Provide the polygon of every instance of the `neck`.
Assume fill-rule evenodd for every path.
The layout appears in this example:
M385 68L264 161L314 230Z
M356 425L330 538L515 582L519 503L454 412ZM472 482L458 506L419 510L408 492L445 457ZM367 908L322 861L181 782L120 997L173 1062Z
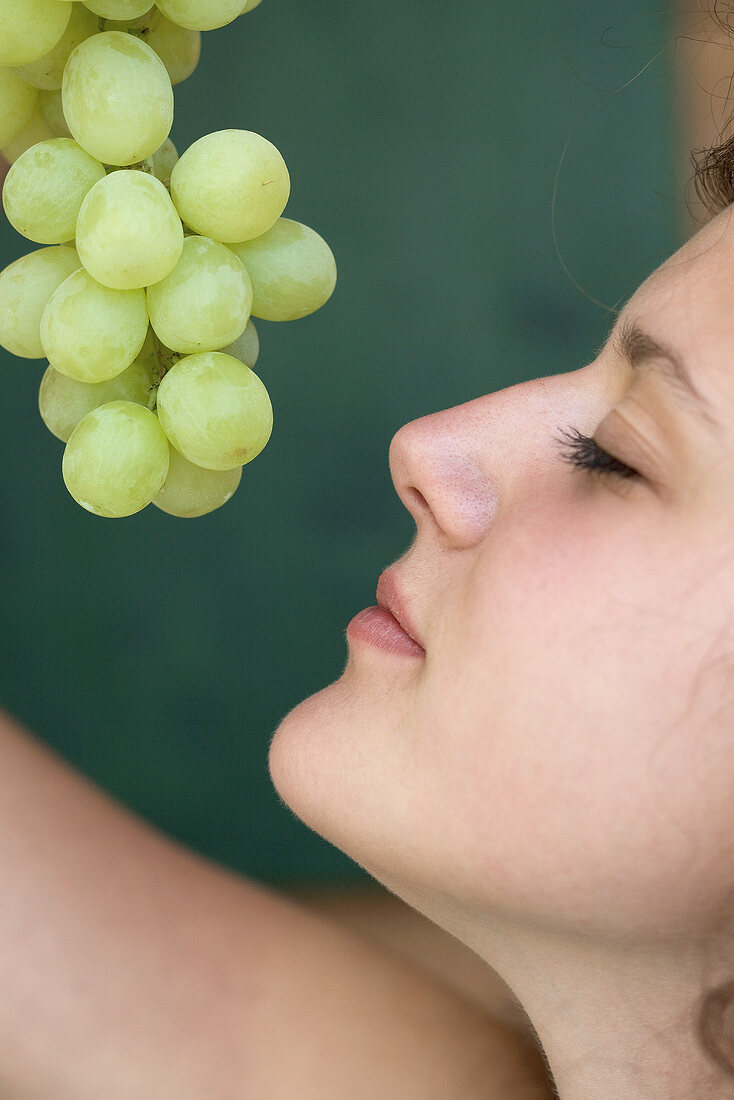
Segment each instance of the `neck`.
M479 954L496 969L516 994L532 1022L551 1069L560 1100L693 1100L704 1095L709 1099L734 1096L734 1077L727 1077L705 1052L698 1037L698 1009L703 988L701 959L685 961L643 948L601 949L597 943L573 944L527 936L498 944L494 937L484 937Z
M471 913L442 898L440 902L385 883L409 903L475 951L509 986L528 1015L549 1065L560 1100L701 1100L733 1100L734 1076L726 1073L704 1048L699 1037L698 1024L702 995L734 978L734 952L716 952L721 964L712 965L712 950L679 943L666 945L619 943L531 927L489 913ZM734 1065L734 1009L729 1014L729 1035L724 1044Z

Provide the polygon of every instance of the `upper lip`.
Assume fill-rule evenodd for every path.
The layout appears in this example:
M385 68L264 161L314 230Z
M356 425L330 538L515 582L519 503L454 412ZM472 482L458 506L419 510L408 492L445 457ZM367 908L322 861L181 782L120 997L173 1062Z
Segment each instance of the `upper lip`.
M389 568L381 574L377 584L376 597L378 605L392 614L402 628L421 648L425 648L415 628L409 611L395 575Z

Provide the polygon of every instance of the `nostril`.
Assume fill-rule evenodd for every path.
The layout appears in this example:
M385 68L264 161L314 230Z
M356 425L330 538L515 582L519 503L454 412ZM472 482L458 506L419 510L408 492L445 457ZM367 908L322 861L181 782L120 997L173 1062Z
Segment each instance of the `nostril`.
M421 510L430 511L430 507L426 499L420 491L412 486L407 489L409 500L409 506L412 505Z

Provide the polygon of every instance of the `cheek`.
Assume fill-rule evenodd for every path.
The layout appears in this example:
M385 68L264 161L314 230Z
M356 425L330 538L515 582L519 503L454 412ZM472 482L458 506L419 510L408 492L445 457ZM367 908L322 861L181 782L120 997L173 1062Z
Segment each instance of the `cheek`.
M294 708L275 733L268 760L275 789L298 817L381 880L407 884L557 928L641 939L694 931L712 920L734 885L734 862L728 857L733 831L734 750L730 719L728 663L709 676L713 642L730 606L714 568L702 568L706 553L692 543L685 561L681 533L655 529L649 515L616 506L575 512L564 502L562 525L557 510L527 512L503 528L501 518L468 572L452 571L432 620L428 659L419 676L405 678L371 659L352 660L339 680Z
M507 533L498 528L446 614L438 659L429 666L417 721L424 731L414 787L437 808L431 828L435 874L473 904L508 906L538 918L625 936L670 931L692 919L686 884L703 910L731 886L729 873L711 877L710 865L720 863L724 835L733 826L731 804L734 774L725 723L711 721L705 693L691 710L694 675L705 663L712 631L702 632L700 623L716 625L721 614L720 590L690 585L695 568L685 569L678 548L666 556L663 532L630 530L615 512L589 529L582 516L568 516L560 536L557 516L526 517ZM691 839L701 842L694 861Z

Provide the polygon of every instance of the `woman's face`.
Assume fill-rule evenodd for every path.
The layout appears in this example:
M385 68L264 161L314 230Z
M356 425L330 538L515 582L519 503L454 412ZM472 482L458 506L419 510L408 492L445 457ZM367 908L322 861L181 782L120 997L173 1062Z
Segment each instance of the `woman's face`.
M529 381L406 424L394 437L388 458L397 493L416 521L417 537L392 569L425 655L391 653L360 638L350 638L348 662L340 678L290 711L275 733L268 762L276 789L295 814L390 888L437 914L443 902L474 912L501 912L536 926L643 941L707 930L734 889L734 706L734 367L734 220L727 209L653 274L627 303L607 344L594 362L570 373ZM718 428L660 372L665 362L656 358L632 368L613 339L626 320L666 345L684 361ZM572 467L556 437L572 428L584 434L641 476L627 479Z

